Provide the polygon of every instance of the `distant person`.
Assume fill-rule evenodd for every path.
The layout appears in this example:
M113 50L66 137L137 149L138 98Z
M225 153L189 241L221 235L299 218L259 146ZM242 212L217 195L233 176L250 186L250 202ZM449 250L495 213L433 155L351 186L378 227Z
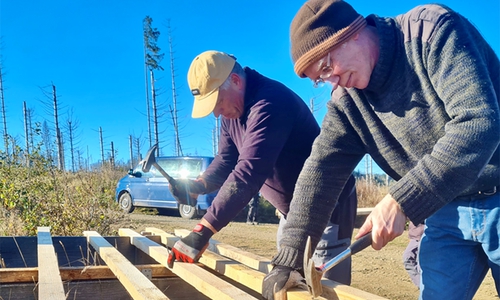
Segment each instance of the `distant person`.
M290 27L291 54L296 74L303 78L308 78L316 85L328 82L332 87L332 96L318 136L296 184L279 251L272 261L274 268L266 277L262 290L265 298L272 299L276 283L280 289L289 277L282 267L302 268L304 246L309 235L315 246L335 205L340 188L363 157L368 153L384 171L396 181L366 219L355 238L371 233L373 249L379 250L404 232L407 218L417 225L425 222L425 229L419 246L418 261L421 268L420 299L472 299L488 271L492 272L497 292L500 293L500 64L498 56L476 28L465 17L445 6L436 4L422 5L396 17L362 16L344 0L309 0L304 3L295 16ZM324 201L327 195L335 201Z
M197 181L185 181L172 188L173 195L177 197L179 202L187 201L186 195L196 198L197 194L208 193L219 189L218 194L200 222L190 234L175 244L168 259L169 266L173 266L174 261L196 262L206 248L212 235L219 231L238 215L258 192L283 214L278 228L277 241L281 240L281 228L285 225L296 181L304 162L310 154L314 139L319 133L319 126L306 104L301 98L283 84L268 78L247 67L243 68L232 55L216 51L206 51L195 57L188 71L188 81L194 100L192 116L196 118L204 117L213 112L215 117L221 116L221 129L218 153L211 164ZM332 257L348 247L354 226L357 202L354 176L348 176L340 185L337 196L342 192L338 206L338 213L330 213L330 217L321 225L325 228L321 246L314 254L318 263ZM351 277L350 261L346 261L327 274L327 277L349 285ZM337 202L337 198L330 195L324 195L323 202Z
M403 264L410 278L414 284L418 287L420 286L420 282L421 270L418 260L418 253L420 241L422 237L424 230L424 224L420 224L416 227L410 220L408 228L408 232L409 242L403 254Z
M260 197L259 193L257 193L250 201L248 204L247 224L256 225L258 225L258 216Z

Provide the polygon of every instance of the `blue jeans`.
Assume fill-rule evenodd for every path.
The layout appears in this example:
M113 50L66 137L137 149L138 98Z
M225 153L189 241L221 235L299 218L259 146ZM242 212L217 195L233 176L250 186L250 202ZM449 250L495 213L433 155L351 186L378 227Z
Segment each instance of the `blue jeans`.
M500 194L498 193L492 196L481 199L456 199L439 210L426 220L426 227L421 241L419 255L419 262L422 270L420 288L420 300L440 299L472 299L489 269L491 269L497 292L500 293Z

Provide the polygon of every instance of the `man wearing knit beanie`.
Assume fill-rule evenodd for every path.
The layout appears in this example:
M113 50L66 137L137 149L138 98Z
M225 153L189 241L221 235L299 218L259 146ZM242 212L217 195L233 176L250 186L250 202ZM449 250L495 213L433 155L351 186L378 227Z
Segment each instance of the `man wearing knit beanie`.
M302 269L304 248L309 235L314 247L346 179L366 154L370 155L384 171L396 181L367 218L355 238L371 233L373 249L379 250L404 231L407 218L417 225L426 222L418 257L422 272L420 280L420 299L472 299L488 270L492 272L498 294L500 294L500 130L499 98L500 92L500 60L474 26L463 16L447 7L435 4L418 6L408 12L393 18L370 15L363 19L347 2L339 0L309 0L301 7L291 24L291 54L297 76L310 78L314 85L328 83L332 84L332 97L318 137L297 181L279 252L272 261L275 267L263 281L263 296L271 300L275 292L288 288L285 269ZM335 201L324 201L333 196Z

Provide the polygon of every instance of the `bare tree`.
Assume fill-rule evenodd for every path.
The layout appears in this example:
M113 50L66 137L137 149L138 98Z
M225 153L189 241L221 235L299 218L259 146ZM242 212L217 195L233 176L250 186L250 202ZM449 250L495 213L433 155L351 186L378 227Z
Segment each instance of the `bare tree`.
M44 121L42 125L42 130L41 134L42 138L42 142L45 148L46 152L46 157L49 161L53 161L53 151L52 136L49 125L48 125L47 121Z
M137 160L140 161L142 160L142 158L140 150L141 145L140 144L140 137L136 138L135 141L136 148L137 154Z
M50 92L45 88L41 88L41 89L45 96L47 100L42 101L45 106L48 113L53 115L54 119L54 129L56 141L57 153L57 157L58 163L57 165L59 170L65 170L64 155L64 151L63 138L61 129L59 125L59 114L60 106L58 102L58 96L56 91L56 87L52 82L50 86Z
M78 169L77 167L77 163L75 159L75 154L77 150L76 147L78 146L78 142L80 135L78 131L79 125L79 120L74 118L73 116L73 112L71 109L68 114L68 116L66 120L66 127L65 127L67 134L69 137L68 144L69 142L71 164L71 168L74 173Z
M104 166L105 159L104 152L103 137L102 133L102 129L103 128L99 127L99 137L100 141L101 157L101 165Z
M164 54L160 54L160 49L157 44L160 33L158 29L152 27L153 19L147 15L143 21L144 55L145 53L145 69L147 73L149 70L149 75L151 79L151 90L152 102L156 105L155 85L154 76L154 70L163 70L160 63L163 58ZM151 124L149 103L149 99L147 99L148 103L147 104L148 131L149 143L152 147ZM157 120L154 121L155 131L155 139L156 143L159 143L158 138L158 134L157 111L155 111L155 107L153 107L153 114ZM159 153L159 148L156 152Z
M178 120L177 113L177 97L175 81L175 74L173 45L173 41L170 23L170 18L167 23L168 33L169 44L170 60L171 71L172 93L173 108L172 113L172 119L174 130L174 132L175 156L179 156L183 155L180 141L179 132Z
M134 162L133 149L133 140L132 135L129 135L129 143L130 165L131 170L134 166Z
M110 146L111 147L110 156L110 164L113 169L115 165L115 155L114 144L112 140Z
M7 128L7 122L5 104L4 92L3 81L3 59L0 52L0 97L1 111L3 127L3 134L6 157L9 157L9 138ZM0 50L4 47L1 43L2 41L0 40Z

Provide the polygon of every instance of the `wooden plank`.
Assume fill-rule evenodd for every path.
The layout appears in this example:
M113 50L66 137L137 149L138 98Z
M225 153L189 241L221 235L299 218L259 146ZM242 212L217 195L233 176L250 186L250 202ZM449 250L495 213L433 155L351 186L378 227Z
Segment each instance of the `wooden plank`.
M37 245L38 267L38 294L40 299L66 299L65 293L59 271L57 259L52 242L52 239L50 233L50 227L37 227Z
M62 281L89 280L93 280L116 279L116 276L108 266L87 266L81 267L60 267L59 270ZM29 268L0 268L0 283L2 284L11 283L34 282L38 281L38 268L33 267ZM134 265L139 271L151 273L151 278L158 278L175 277L176 275L171 272L168 268L160 264L149 264L145 265Z
M266 274L256 270L246 265L237 263L225 257L208 250L206 250L200 259L199 262L210 268L231 279L244 285L262 295L262 286L263 280ZM287 297L291 300L295 299L299 300L310 300L311 296L308 291L297 289L292 289L287 292ZM316 300L326 300L326 298L321 297L317 297Z
M151 227L146 227L145 230L146 232L151 234L153 235L157 235L161 237L161 243L167 246L168 247L172 248L176 242L180 239L180 237L167 233L164 231L157 228Z
M106 262L107 266L111 269L118 279L133 298L134 299L168 299L156 286L114 247L95 231L84 231L84 234L87 238L89 243L99 254L102 259Z
M233 286L227 282L194 264L176 262L171 270L180 277L204 294L212 299L256 299L256 298ZM158 244L130 229L122 229L119 229L119 236L129 236L132 244L149 255L161 264L167 266L168 250L163 246Z
M375 300L388 300L386 298L373 294L354 288L350 286L341 284L337 282L323 278L321 281L323 287L323 291L322 296L328 299L354 300L368 300L366 299Z
M349 286L341 284L337 282L323 278L322 280L323 292L322 296L325 298L317 298L320 299L333 299L348 300L375 299L379 300L385 298L365 292ZM252 268L254 268L257 262L266 260L264 258L242 250L235 247L214 241L213 245L218 250L221 255L229 257L246 265ZM306 291L297 289L293 289L287 292L288 299L311 299L311 295ZM249 277L241 278L240 281L232 277L232 274L223 274L229 277L248 286L256 284ZM187 235L191 231L183 229L176 229L175 234L182 237ZM202 260L203 256L199 259L203 264L207 263L206 259ZM161 233L161 230L152 230L151 232ZM233 271L236 267L231 266L228 271ZM258 287L259 290L253 289L261 293L261 287ZM263 276L260 280L261 286L262 284ZM163 234L168 236L168 234L163 232ZM269 263L269 267L273 268Z
M262 292L262 283L265 276L268 271L266 267L265 272L263 272L255 269L255 266L270 265L267 259L249 252L244 251L235 247L211 240L212 246L206 250L200 259L199 262L212 269L240 283L261 294ZM310 300L311 296L309 292L301 289L292 289L286 292L288 299L293 300L295 299L300 300L305 299ZM171 235L161 230L154 228L147 228L146 231L156 234L162 235L162 238L171 238ZM175 234L181 236L186 236L191 231L182 229L176 229ZM225 253L230 258L242 263L238 265L227 259ZM209 249L214 247L216 251L221 251L225 254L218 254ZM318 297L318 300L327 298Z
M272 266L269 259L227 244L221 243L215 240L211 239L210 242L210 246L209 250L219 254L230 258L250 267L259 271L267 274L272 268ZM181 237L187 236L190 232L189 230L181 229L175 229L175 235Z

